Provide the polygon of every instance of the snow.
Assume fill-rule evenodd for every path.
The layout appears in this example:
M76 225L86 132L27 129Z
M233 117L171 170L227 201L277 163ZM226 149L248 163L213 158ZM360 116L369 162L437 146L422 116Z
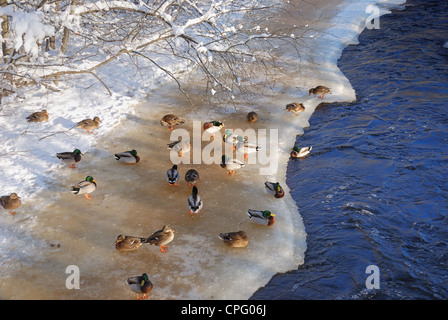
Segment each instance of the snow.
M71 170L54 155L59 152L72 151L77 148L87 155L95 150L95 143L98 137L110 134L117 125L125 118L134 114L133 106L143 100L151 90L169 80L165 74L156 69L152 71L154 76L150 79L143 79L137 76L126 67L126 63L131 63L124 58L123 64L118 63L112 64L101 70L103 77L107 78L107 83L112 95L93 77L88 76L60 84L58 92L53 92L43 87L37 88L24 88L19 94L3 97L0 109L0 173L2 180L1 196L15 192L22 197L23 202L32 201L34 195L42 188L47 188L56 181L60 170ZM91 134L81 129L73 128L79 121L97 116L101 119L100 127ZM35 123L27 123L26 118L29 114L46 108L50 117L49 122Z
M55 30L53 26L43 23L43 13L38 11L32 12L25 12L21 10L14 12L10 6L0 7L0 16L9 15L12 19L12 31L15 37L13 50L19 50L22 46L26 53L30 53L33 58L37 58L39 49L37 43L41 42L46 37L54 35Z
M44 87L36 88L26 87L14 94L3 98L0 107L0 175L2 179L0 195L6 195L15 192L21 197L24 203L31 202L41 189L54 190L56 195L60 192L66 192L66 186L61 186L56 182L62 170L73 170L54 156L59 152L72 151L77 147L87 156L109 156L98 153L96 142L98 138L110 135L121 122L134 114L134 106L145 100L146 96L171 79L160 70L149 64L143 66L148 76L143 78L129 68L132 63L127 55L121 55L120 60L108 64L98 70L110 90L111 94L93 77L85 75L81 78L73 78L59 84L58 91L51 91ZM332 76L327 79L332 89L331 101L352 101L355 97L355 93L347 79L337 67L337 61L344 47L349 44L356 43L358 34L365 28L365 20L370 14L364 9L372 2L365 0L347 0L333 27L322 38L317 34L310 36L309 41L316 41L315 45L329 48L320 67ZM37 59L37 48L36 41L51 35L54 31L51 26L44 24L40 12L31 13L13 12L10 7L0 8L0 16L6 14L13 16L16 48L22 47ZM98 116L102 122L97 130L90 134L80 129L73 128L78 121ZM200 21L215 16L211 9L201 17L189 20L182 26L173 25L172 32L177 36L181 36L188 27ZM50 116L49 122L28 124L25 119L30 113L46 109ZM2 232L1 243L5 242L7 237L19 238L14 232L15 228L3 223L11 216L0 211L3 215L0 228ZM212 51L225 51L229 48L218 42L200 48L201 53L208 54ZM99 6L135 6L126 1L103 1L94 3ZM77 14L87 11L89 7L85 6L76 8L75 14L63 17L68 25L75 22ZM169 71L182 68L167 59L160 64ZM160 9L160 15L167 21L171 22L173 18L163 10L171 1L166 1ZM306 92L309 84L315 86L326 74L315 77L301 91ZM376 4L403 4L402 0L380 1ZM269 34L259 34L252 37L269 37ZM214 96L217 92L212 88L209 93ZM0 254L9 251L0 247ZM386 9L381 9L381 14L387 13ZM234 27L229 27L229 31L235 32ZM213 61L210 54L209 61Z
M17 193L26 199L31 197L37 189L45 187L48 181L52 179L62 164L55 156L56 152L70 151L78 147L83 152L88 152L94 148L97 135L106 135L127 116L133 114L133 106L145 98L147 91L154 90L169 78L162 72L153 70L154 76L149 80L142 80L126 69L126 60L119 63L112 63L101 69L102 77L107 80L112 96L94 78L87 75L82 79L61 84L58 92L51 92L43 87L36 89L26 88L21 92L3 98L0 117L0 173L2 177L2 194ZM331 48L326 55L326 67L338 73L337 79L345 78L335 66L343 47L350 43L356 43L358 35L365 26L365 18L370 14L364 9L372 3L363 0L357 1L347 1L342 13L335 19L341 21L327 32L333 37L314 37L313 41L325 41L325 48ZM54 33L53 27L42 22L42 12L33 12L13 11L10 6L0 8L0 16L6 14L13 17L13 28L15 33L16 49L23 46L26 51L37 57L37 41ZM72 128L77 121L98 116L103 121L99 129L92 135ZM46 108L50 115L50 121L46 123L28 124L25 119L29 114ZM182 26L173 26L173 32L180 36L188 26L214 16L212 5L208 11L196 19L190 19ZM133 5L126 1L103 1L95 3L96 8L119 6L124 6L134 9L144 9L143 5ZM353 98L353 92L347 89L347 82L334 83L333 96L338 94L344 98ZM204 47L201 43L199 52L206 53L210 50L223 51L229 49L217 42ZM399 5L405 2L401 0L386 1L380 0L377 4ZM86 6L77 6L75 14L92 9ZM179 66L171 66L168 59L165 68L175 70ZM259 34L252 37L268 37L268 34ZM172 18L164 13L164 18L169 22ZM159 11L163 13L163 8L169 4L168 0ZM109 79L119 79L110 85ZM382 7L381 14L389 12ZM213 95L217 92L212 89L209 93ZM234 33L235 27L227 27ZM86 90L92 83L96 84L90 89ZM51 137L43 138L53 133L57 133ZM66 15L65 20L71 20ZM211 54L208 61L212 61Z

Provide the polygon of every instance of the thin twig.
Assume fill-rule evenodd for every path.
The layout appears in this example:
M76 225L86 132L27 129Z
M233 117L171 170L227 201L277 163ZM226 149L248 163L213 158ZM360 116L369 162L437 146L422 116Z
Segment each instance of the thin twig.
M52 133L41 138L38 140L40 141L51 136L61 133L64 133L69 131L73 129L77 126L77 124L72 127L66 130L63 130Z

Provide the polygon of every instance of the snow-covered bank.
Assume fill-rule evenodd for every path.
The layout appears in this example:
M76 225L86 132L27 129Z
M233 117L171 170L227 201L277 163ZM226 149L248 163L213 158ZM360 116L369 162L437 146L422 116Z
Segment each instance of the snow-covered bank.
M0 160L6 188L1 193L17 192L23 199L23 207L14 217L4 214L1 220L15 221L30 215L40 226L38 210L30 210L45 204L45 201L33 201L41 189L50 189L56 197L67 192L67 185L58 183L60 176L74 172L54 156L56 152L69 151L78 147L85 155L85 163L89 163L92 157L110 157L96 141L112 140L118 135L113 131L120 127L120 122L135 112L134 107L138 102L142 102L149 91L155 94L167 78L158 72L151 80L129 73L125 65L112 64L101 69L102 79L108 79L107 83L113 94L109 95L101 83L86 78L81 82L74 81L61 85L62 91L58 93L41 90L26 92L3 106L0 120L2 128ZM355 100L355 94L350 84L335 65L345 45L356 42L357 36L370 13L366 12L368 2L350 1L339 6L332 26L307 40L307 45L316 52L316 64L303 67L302 77L294 76L293 69L288 75L288 81L280 84L279 94L274 95L275 99L269 102L263 95L254 105L261 104L260 109L270 116L265 118L266 126L281 128L278 170L272 172L272 179L276 178L284 185L289 150L295 141L296 134L303 133L314 110L320 102L349 101ZM273 274L290 270L303 262L306 236L303 224L297 213L297 208L290 196L287 201L279 203L278 207L282 212L271 239L272 244L281 243L281 250L277 250L275 257L264 258L255 251L250 254L256 262L254 269L241 271L238 277L227 269L225 274L230 279L220 297L235 298L232 284L239 283L238 298L247 297L257 286L267 282ZM160 106L153 112L158 115L165 110L180 112L190 120L201 120L212 115L220 117L218 108L209 113L208 106L193 113L188 106ZM201 260L187 261L198 252L193 245L185 256L187 267L179 272L186 272L186 278L178 277L177 281L188 281L187 276L201 271L202 263L213 263L220 258L214 252ZM71 129L77 121L98 115L102 121L100 128L91 135L81 130ZM49 123L27 125L24 119L29 113L46 108L51 118ZM294 99L303 101L307 108L298 118L284 111L284 105ZM334 91L323 100L308 95L308 89L321 84L329 86ZM15 258L18 264L23 256L30 264L43 260L35 258L34 247L30 246L14 255L7 255ZM21 237L15 231L13 224L9 224L2 239L1 252L12 250L7 244L11 239ZM206 291L214 289L206 284L205 290L198 285L192 294L195 298L218 297L216 293ZM188 236L190 240L209 240L200 233L193 235L179 235L179 243ZM95 82L95 88L87 89L86 80ZM246 106L238 106L234 113L246 111ZM183 254L180 245L171 252ZM82 161L77 165L82 173L84 165ZM173 293L166 289L166 297L173 297ZM155 275L159 283L164 281L160 275ZM181 292L177 295L184 298L189 293ZM255 189L246 181L248 191ZM45 135L61 132L41 140ZM210 278L215 280L215 273L210 273ZM25 224L25 227L35 228L32 224ZM154 123L158 124L159 118L154 118ZM107 219L117 219L116 215ZM55 225L53 231L59 233ZM231 118L228 112L225 117Z
M112 93L108 93L104 87L94 78L76 79L63 83L59 86L60 92L50 91L43 87L39 89L33 88L23 88L18 93L3 99L0 118L0 171L2 175L2 191L5 195L16 191L23 199L24 206L28 201L33 201L33 196L43 188L47 188L49 180L57 180L60 170L65 170L67 166L55 157L57 152L72 151L77 148L83 152L87 158L94 148L99 136L106 136L112 133L115 127L125 118L134 113L133 107L139 102L144 100L148 93L155 88L167 81L166 75L154 69L154 76L150 80L136 76L129 72L125 64L117 64L101 71L107 78L107 84ZM73 128L77 122L95 116L99 117L102 122L97 130L92 134L88 134L85 130ZM31 113L45 109L49 112L49 122L27 123L26 118ZM82 168L82 160L78 166Z

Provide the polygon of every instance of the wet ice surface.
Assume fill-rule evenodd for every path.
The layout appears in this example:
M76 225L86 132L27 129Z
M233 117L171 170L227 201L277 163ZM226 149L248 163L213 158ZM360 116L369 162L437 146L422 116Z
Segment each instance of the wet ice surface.
M61 165L61 177L52 189L61 191L60 199L45 191L42 196L54 197L53 204L46 207L32 223L30 235L39 241L39 258L10 270L3 279L3 286L8 287L9 298L80 299L126 299L134 297L125 282L128 276L147 272L155 287L150 297L156 299L246 299L276 272L285 271L301 263L305 246L305 234L300 216L291 198L276 199L264 190L264 182L268 178L259 174L257 165L247 165L231 177L217 164L178 164L181 177L178 186L169 186L165 178L165 171L172 166L166 145L170 140L171 131L159 124L159 119L166 113L154 105L165 101L154 102L149 99L148 103L138 107L137 112L117 128L117 134L99 140L97 148L87 153L74 170ZM161 253L158 247L145 245L135 252L121 253L116 251L113 244L119 234L148 236L168 224L176 231L174 241L168 245L168 253ZM190 215L186 203L191 190L183 178L189 168L196 168L200 173L199 192L205 205L199 214ZM227 248L218 238L218 233L243 230L249 235L249 245L242 249ZM88 174L95 178L99 186L90 200L69 193L69 186L84 179ZM245 213L249 208L270 210L276 213L277 220L274 227L264 227L252 222ZM65 268L72 264L79 267L81 275L80 290L65 290ZM114 152L136 149L142 160L136 165L120 165L113 157ZM243 128L248 127L243 113L221 117L227 128ZM20 285L32 280L34 284L33 289L22 291ZM266 123L262 118L260 122L249 126L265 128ZM189 131L192 123L188 121L183 127ZM198 150L193 147L190 156Z

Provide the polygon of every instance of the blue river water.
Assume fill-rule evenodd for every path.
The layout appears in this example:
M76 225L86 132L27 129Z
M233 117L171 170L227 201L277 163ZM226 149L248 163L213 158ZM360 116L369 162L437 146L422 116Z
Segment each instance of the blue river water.
M353 103L321 104L310 119L310 126L296 141L297 146L313 146L312 153L305 159L288 161L287 183L302 215L307 233L307 248L304 264L294 271L274 276L268 284L254 293L251 299L414 299L448 299L448 48L442 47L448 40L448 1L409 0L404 8L380 17L380 29L365 29L359 37L359 44L345 48L338 64L356 91L357 101ZM377 266L376 281L380 288L367 288L366 281L371 274L365 271L369 265Z

